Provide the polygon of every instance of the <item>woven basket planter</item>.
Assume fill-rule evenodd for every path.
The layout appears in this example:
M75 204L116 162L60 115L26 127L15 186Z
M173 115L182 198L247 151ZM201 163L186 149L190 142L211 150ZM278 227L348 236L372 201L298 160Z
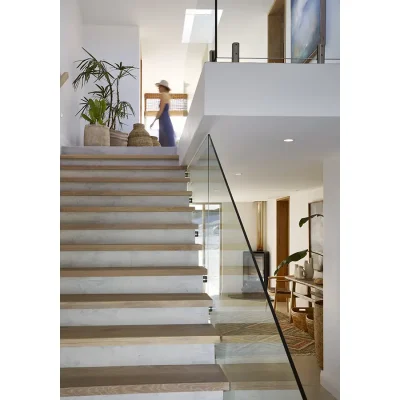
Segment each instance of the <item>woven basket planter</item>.
M85 125L84 132L84 146L110 146L110 135L109 128L105 126L99 125L89 124L91 125Z
M144 124L134 124L134 128L133 129L129 135L128 144L128 146L149 147L153 147L153 142L149 134L145 129Z
M307 329L306 316L311 313L310 308L293 307L291 312L293 320L294 326L301 330L307 333Z
M315 335L314 334L314 317L313 313L310 313L306 315L306 320L307 330L310 336L314 339Z
M160 145L158 138L155 136L151 136L151 137L153 144L154 147L161 147L161 143Z
M323 369L323 302L322 300L316 301L315 305L314 318L314 333L315 343L316 357L320 368Z
M129 134L118 131L110 130L110 145L113 146L119 146L126 147L128 144L128 135Z

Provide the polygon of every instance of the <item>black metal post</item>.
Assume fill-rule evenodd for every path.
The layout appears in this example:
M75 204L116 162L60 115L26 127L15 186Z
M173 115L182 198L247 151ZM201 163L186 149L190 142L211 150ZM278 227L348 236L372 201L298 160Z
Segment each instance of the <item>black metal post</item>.
M215 49L214 58L215 56L214 62L217 62L217 58L218 38L218 0L215 0Z

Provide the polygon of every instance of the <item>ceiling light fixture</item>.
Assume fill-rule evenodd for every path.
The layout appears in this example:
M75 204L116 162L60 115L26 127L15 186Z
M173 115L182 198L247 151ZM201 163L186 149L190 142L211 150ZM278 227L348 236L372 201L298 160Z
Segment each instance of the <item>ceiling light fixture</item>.
M236 176L241 176L243 174L241 173L235 173Z
M194 24L195 18L201 16L213 16L215 10L207 9L186 9L182 38L182 43L190 43ZM204 43L211 43L213 39L213 34L214 28L213 23L212 26L210 25L210 34L212 34L212 39L210 38L204 39ZM218 10L218 16L217 25L218 25L222 16L223 10ZM208 22L201 20L202 30L204 29L204 22ZM213 18L209 18L210 20L210 24L214 21Z
M284 139L284 142L294 142L294 139Z

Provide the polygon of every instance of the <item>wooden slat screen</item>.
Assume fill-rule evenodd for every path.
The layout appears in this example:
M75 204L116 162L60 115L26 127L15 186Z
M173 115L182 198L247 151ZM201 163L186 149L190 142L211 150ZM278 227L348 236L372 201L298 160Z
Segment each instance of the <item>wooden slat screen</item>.
M188 104L188 94L171 94L170 113L171 116L187 116L188 114L187 108ZM160 93L147 93L144 95L145 103L145 109L144 116L155 116L159 110L160 104Z

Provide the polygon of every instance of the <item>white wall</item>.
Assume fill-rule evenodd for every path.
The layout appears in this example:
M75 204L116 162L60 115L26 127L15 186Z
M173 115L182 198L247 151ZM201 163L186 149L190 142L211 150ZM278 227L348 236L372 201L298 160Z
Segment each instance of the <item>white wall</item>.
M325 196L324 205L324 369L321 374L321 384L337 398L339 399L340 382L340 161L338 156L324 161L324 192Z
M139 30L137 26L116 26L94 25L83 25L83 47L97 58L106 60L112 63L117 63L121 62L125 65L129 65L138 68L134 73L136 80L127 77L121 80L120 93L120 99L130 102L135 112L135 116L124 121L125 125L122 131L126 132L130 132L134 123L138 122L140 117L140 45ZM82 49L79 59L85 58L86 54ZM85 89L86 93L91 90L92 85L87 85Z
M79 109L78 105L82 96L82 90L73 91L72 83L77 74L74 62L79 59L81 53L82 39L82 19L79 7L78 0L61 0L60 5L60 73L68 72L69 78L60 90L60 114L63 116L60 119L60 146L79 146L83 144L83 137L80 131L80 125L79 118L74 116Z
M326 0L326 40L325 57L332 59L340 59L340 0ZM285 56L290 59L291 55L291 0L286 0L285 8L286 18L286 27L285 50ZM328 59L325 63L329 63ZM290 63L290 60L286 61Z

